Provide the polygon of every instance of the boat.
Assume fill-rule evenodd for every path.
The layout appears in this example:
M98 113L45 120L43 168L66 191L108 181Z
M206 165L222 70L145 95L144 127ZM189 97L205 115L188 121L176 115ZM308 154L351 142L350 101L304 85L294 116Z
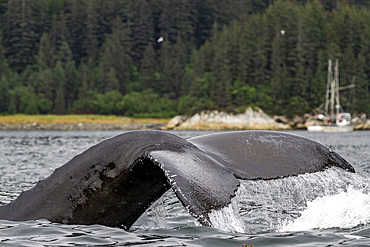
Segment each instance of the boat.
M336 59L334 70L334 76L332 69L332 62L329 58L328 63L328 76L326 94L325 109L324 114L319 114L316 118L315 124L308 125L306 129L310 132L349 132L354 130L354 126L351 122L351 114L347 112L341 112L342 108L339 101L339 91L345 89L354 88L354 78L352 84L344 87L339 87L339 71L338 66L339 62Z

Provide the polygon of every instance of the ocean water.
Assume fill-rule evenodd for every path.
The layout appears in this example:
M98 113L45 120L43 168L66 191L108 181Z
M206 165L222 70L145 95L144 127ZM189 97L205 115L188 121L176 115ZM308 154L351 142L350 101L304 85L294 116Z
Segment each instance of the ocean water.
M98 225L67 225L51 223L45 220L18 222L0 220L0 246L255 246L370 246L370 131L360 131L349 133L311 133L304 131L291 131L290 133L305 136L325 144L340 154L352 164L356 170L356 175L332 168L322 172L275 180L263 181L243 181L231 205L223 210L211 213L212 221L216 227L212 228L197 225L180 203L172 191L167 191L135 224L129 231ZM54 169L64 164L76 155L103 140L122 133L118 131L0 131L0 203L5 204L13 200L23 191L32 187L40 180L50 175ZM210 133L203 131L181 131L173 133L185 138Z

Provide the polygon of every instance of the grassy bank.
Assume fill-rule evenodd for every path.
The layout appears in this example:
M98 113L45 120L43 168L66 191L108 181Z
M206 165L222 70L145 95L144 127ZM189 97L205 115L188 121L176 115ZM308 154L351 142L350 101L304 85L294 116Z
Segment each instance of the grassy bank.
M10 123L19 124L26 123L49 124L70 124L85 123L108 124L143 124L148 123L159 124L163 124L167 123L170 119L164 119L142 118L131 118L118 116L108 115L46 115L33 115L18 114L14 115L6 115L0 116L0 123Z

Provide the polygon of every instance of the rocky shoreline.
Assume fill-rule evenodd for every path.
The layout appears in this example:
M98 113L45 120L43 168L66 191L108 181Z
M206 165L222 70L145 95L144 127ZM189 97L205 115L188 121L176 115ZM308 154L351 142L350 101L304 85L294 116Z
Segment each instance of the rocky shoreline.
M284 116L274 116L272 117L263 112L260 108L256 107L254 108L248 107L244 113L239 114L235 114L216 111L204 111L191 116L177 116L170 120L166 126L162 129L171 130L290 130L307 129L308 125L318 124L315 116L306 113L304 116L297 116L292 119L289 119ZM370 130L370 120L366 118L365 113L352 119L355 126L355 130Z
M292 128L289 125L282 123L277 122L272 118L265 113L259 108L254 108L248 107L244 113L240 114L234 114L216 111L204 111L196 114L190 117L184 116L178 116L170 120L165 129L183 130L245 130L251 129L256 130L288 130Z
M120 130L124 131L131 130L290 130L307 129L307 126L317 124L315 116L308 114L289 119L284 116L270 116L265 113L259 108L254 108L248 107L244 113L238 114L227 113L218 111L204 111L191 116L176 116L167 123L51 123L45 124L33 122L33 123L0 123L0 130L57 130L61 131L82 130ZM370 130L370 121L364 113L352 119L356 130Z

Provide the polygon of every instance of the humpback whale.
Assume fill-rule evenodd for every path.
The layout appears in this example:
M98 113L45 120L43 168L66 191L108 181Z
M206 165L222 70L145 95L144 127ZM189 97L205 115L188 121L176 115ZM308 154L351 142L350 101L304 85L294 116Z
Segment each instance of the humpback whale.
M273 179L320 171L335 165L350 172L355 172L354 168L342 157L325 145L307 138L282 132L264 131L240 131L211 134L188 139L184 139L170 133L161 131L130 131L103 141L71 159L69 162L57 169L47 178L38 182L32 189L23 192L14 201L0 207L0 219L16 221L46 219L52 222L68 224L99 224L115 227L120 227L128 230L146 209L171 187L179 200L188 211L202 226L213 226L208 214L213 210L219 210L229 205L237 190L241 179Z

